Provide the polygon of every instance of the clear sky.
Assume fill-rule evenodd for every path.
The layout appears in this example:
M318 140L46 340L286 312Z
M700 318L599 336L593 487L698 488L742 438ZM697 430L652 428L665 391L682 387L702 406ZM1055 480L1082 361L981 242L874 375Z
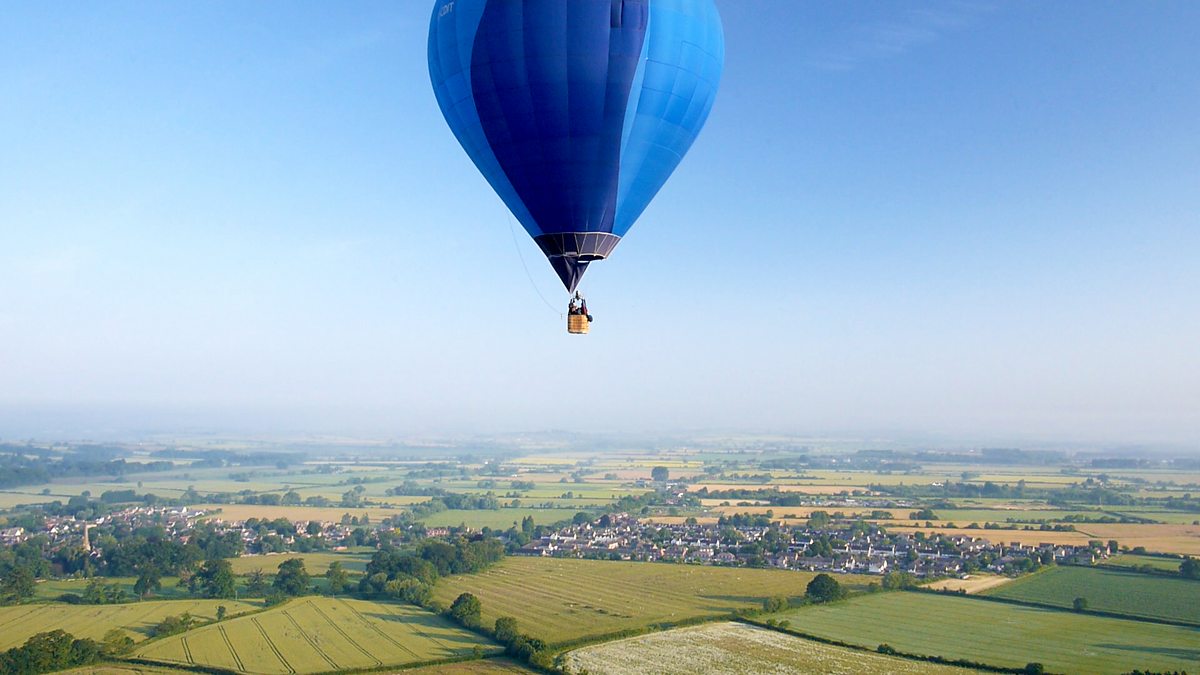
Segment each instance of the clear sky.
M561 318L537 294L564 305L562 288L533 243L515 226L442 121L428 81L425 43L431 2L0 2L0 436L78 434L117 429L405 434L570 428L619 431L709 429L957 438L1019 443L1031 440L1200 443L1200 2L801 2L797 0L720 0L728 49L724 84L708 126L680 168L610 260L593 266L583 284L596 320L588 338L566 336Z

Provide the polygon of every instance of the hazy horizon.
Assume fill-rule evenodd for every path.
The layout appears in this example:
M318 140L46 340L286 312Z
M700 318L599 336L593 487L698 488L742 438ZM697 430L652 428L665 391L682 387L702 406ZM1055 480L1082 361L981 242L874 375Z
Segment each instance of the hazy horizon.
M553 429L620 432L702 430L956 439L991 444L1054 442L1200 448L1200 53L1200 4L1078 6L1029 3L804 4L717 0L726 29L728 69L711 118L693 150L611 259L591 268L583 286L596 317L591 336L572 338L537 294L566 305L555 275L507 213L446 128L431 91L426 61L429 2L279 7L223 2L190 5L11 5L0 33L0 433L0 438L184 432L349 434L376 437Z

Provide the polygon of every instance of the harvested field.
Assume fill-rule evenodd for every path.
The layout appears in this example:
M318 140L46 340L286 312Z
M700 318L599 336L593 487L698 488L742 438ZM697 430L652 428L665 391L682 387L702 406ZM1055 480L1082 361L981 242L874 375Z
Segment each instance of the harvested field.
M651 672L666 675L688 675L699 673L748 675L786 673L818 673L851 675L894 674L965 675L976 671L892 657L833 646L741 623L727 622L695 627L683 628L616 641L569 652L566 657L572 672L586 672L601 675L620 675Z
M1106 541L1112 539L1118 540L1121 546L1133 548L1140 546L1151 552L1172 553L1196 556L1200 555L1200 525L1162 524L1095 524L1087 523L1077 525L1078 529L1092 538Z
M944 579L924 586L934 590L963 591L968 594L980 593L1004 585L1014 580L1010 577L995 575L978 574L980 575L972 575L965 579Z

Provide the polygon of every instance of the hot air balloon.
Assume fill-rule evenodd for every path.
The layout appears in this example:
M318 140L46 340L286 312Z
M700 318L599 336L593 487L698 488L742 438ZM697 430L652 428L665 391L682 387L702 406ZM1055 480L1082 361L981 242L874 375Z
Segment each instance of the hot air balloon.
M480 172L542 250L569 293L574 293L589 263L607 258L670 176L693 143L711 111L724 67L723 29L713 0L437 0L432 13L428 50L430 74L436 97L447 123Z

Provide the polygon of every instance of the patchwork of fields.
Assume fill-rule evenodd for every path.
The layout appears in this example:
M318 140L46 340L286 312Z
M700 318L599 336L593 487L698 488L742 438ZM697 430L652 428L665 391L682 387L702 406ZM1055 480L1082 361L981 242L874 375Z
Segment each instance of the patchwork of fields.
M300 599L265 612L204 627L146 645L137 655L143 658L169 663L215 667L262 674L311 673L345 669L366 669L459 657L471 654L476 646L493 652L495 648L479 636L454 626L438 616L411 606L355 600L311 597Z
M150 629L165 617L187 613L203 620L214 620L218 606L224 605L230 615L257 609L262 604L229 600L180 600L149 601L125 604L107 605L31 604L0 608L0 650L21 645L30 637L40 632L62 629L79 638L101 639L108 630L115 628L124 629L136 642L150 637Z
M1071 608L1075 598L1086 598L1089 609L1145 617L1200 623L1200 582L1178 578L1163 577L1106 569L1067 566L1048 569L1016 580L1006 585L984 592L985 595L1022 601Z
M1196 670L1200 656L1200 629L1181 627L998 603L964 597L924 593L896 592L869 595L830 605L804 607L778 614L776 618L788 620L796 631L870 648L886 643L903 652L966 659L1007 667L1021 667L1030 662L1042 662L1049 672L1086 673L1124 673L1136 668L1160 671Z
M460 593L469 592L481 599L484 622L490 626L498 616L515 616L523 632L556 644L588 636L599 636L623 630L705 616L721 616L738 609L759 607L765 598L779 595L801 597L814 574L794 571L569 559L513 557L482 573L444 578L434 588L434 598L448 606ZM861 585L869 581L864 578L843 577L843 584Z
M779 673L784 672L849 675L966 675L977 671L892 657L828 645L740 623L729 622L677 629L607 643L569 652L566 658L572 672L586 672L598 675L623 675L629 673L655 673L665 675L690 675L694 673L729 674Z

